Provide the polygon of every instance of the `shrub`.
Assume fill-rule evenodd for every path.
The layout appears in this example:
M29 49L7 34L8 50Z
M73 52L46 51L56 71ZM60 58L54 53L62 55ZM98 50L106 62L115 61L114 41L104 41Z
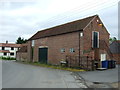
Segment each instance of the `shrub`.
M16 60L16 58L10 57L2 57L4 56L0 57L0 59L5 60Z

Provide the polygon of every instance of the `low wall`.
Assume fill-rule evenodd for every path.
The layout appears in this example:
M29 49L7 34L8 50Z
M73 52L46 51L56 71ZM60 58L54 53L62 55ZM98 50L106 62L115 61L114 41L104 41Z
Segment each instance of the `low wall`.
M21 61L27 61L27 52L17 52L16 59L16 60Z

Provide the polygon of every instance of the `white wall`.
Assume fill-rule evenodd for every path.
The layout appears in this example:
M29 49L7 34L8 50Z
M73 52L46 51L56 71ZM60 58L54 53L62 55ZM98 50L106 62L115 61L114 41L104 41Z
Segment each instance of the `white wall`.
M11 52L6 54L8 55L4 56L4 53L0 53L0 56L9 57L17 58L16 57L16 51L18 51L18 48L14 48L14 50L11 50L11 47L5 47L4 51L5 50L9 50L9 52ZM10 55L10 53L14 53L14 55ZM0 47L0 50L2 50L2 47Z
M8 52L6 56L4 56L4 53L0 53L0 56L7 57L11 56L9 54Z
M0 53L0 56L3 56L3 53Z

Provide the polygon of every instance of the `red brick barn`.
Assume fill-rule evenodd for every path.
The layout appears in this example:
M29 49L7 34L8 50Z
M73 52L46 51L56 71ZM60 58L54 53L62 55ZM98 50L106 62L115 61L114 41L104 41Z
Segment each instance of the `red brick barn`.
M59 65L61 60L66 60L66 56L80 56L78 57L84 56L88 56L92 57L93 60L101 61L107 59L109 59L108 60L112 58L112 55L109 49L109 33L106 29L104 25L97 14L93 16L89 17L71 22L65 24L42 30L39 31L28 40L28 44L27 51L28 60L34 62L42 62L51 64L55 64Z

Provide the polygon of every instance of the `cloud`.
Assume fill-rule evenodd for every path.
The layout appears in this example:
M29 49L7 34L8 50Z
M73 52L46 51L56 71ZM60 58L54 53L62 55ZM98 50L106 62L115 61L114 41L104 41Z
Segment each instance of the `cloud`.
M34 1L29 2L25 0L26 1L19 2L13 1L15 2L8 2L10 1L4 2L0 2L0 32L1 30L0 37L0 42L5 42L3 41L8 40L12 42L15 42L16 38L20 36L21 36L28 39L30 37L34 34L39 30L40 30L54 26L69 22L75 20L92 15L97 14L99 14L102 20L108 29L112 36L116 36L117 34L117 32L112 30L118 29L117 28L117 24L116 22L117 18L117 14L116 7L112 6L117 0L110 0L112 1L106 0L100 0L102 1L98 3L98 0L94 0L94 3L93 0L59 0L37 0L36 2ZM104 9L105 7L109 7L109 9ZM101 10L102 9L104 10Z
M118 7L119 6L115 5L114 6L107 8L99 12L101 18L106 27L109 32L111 37L117 37L118 39Z

